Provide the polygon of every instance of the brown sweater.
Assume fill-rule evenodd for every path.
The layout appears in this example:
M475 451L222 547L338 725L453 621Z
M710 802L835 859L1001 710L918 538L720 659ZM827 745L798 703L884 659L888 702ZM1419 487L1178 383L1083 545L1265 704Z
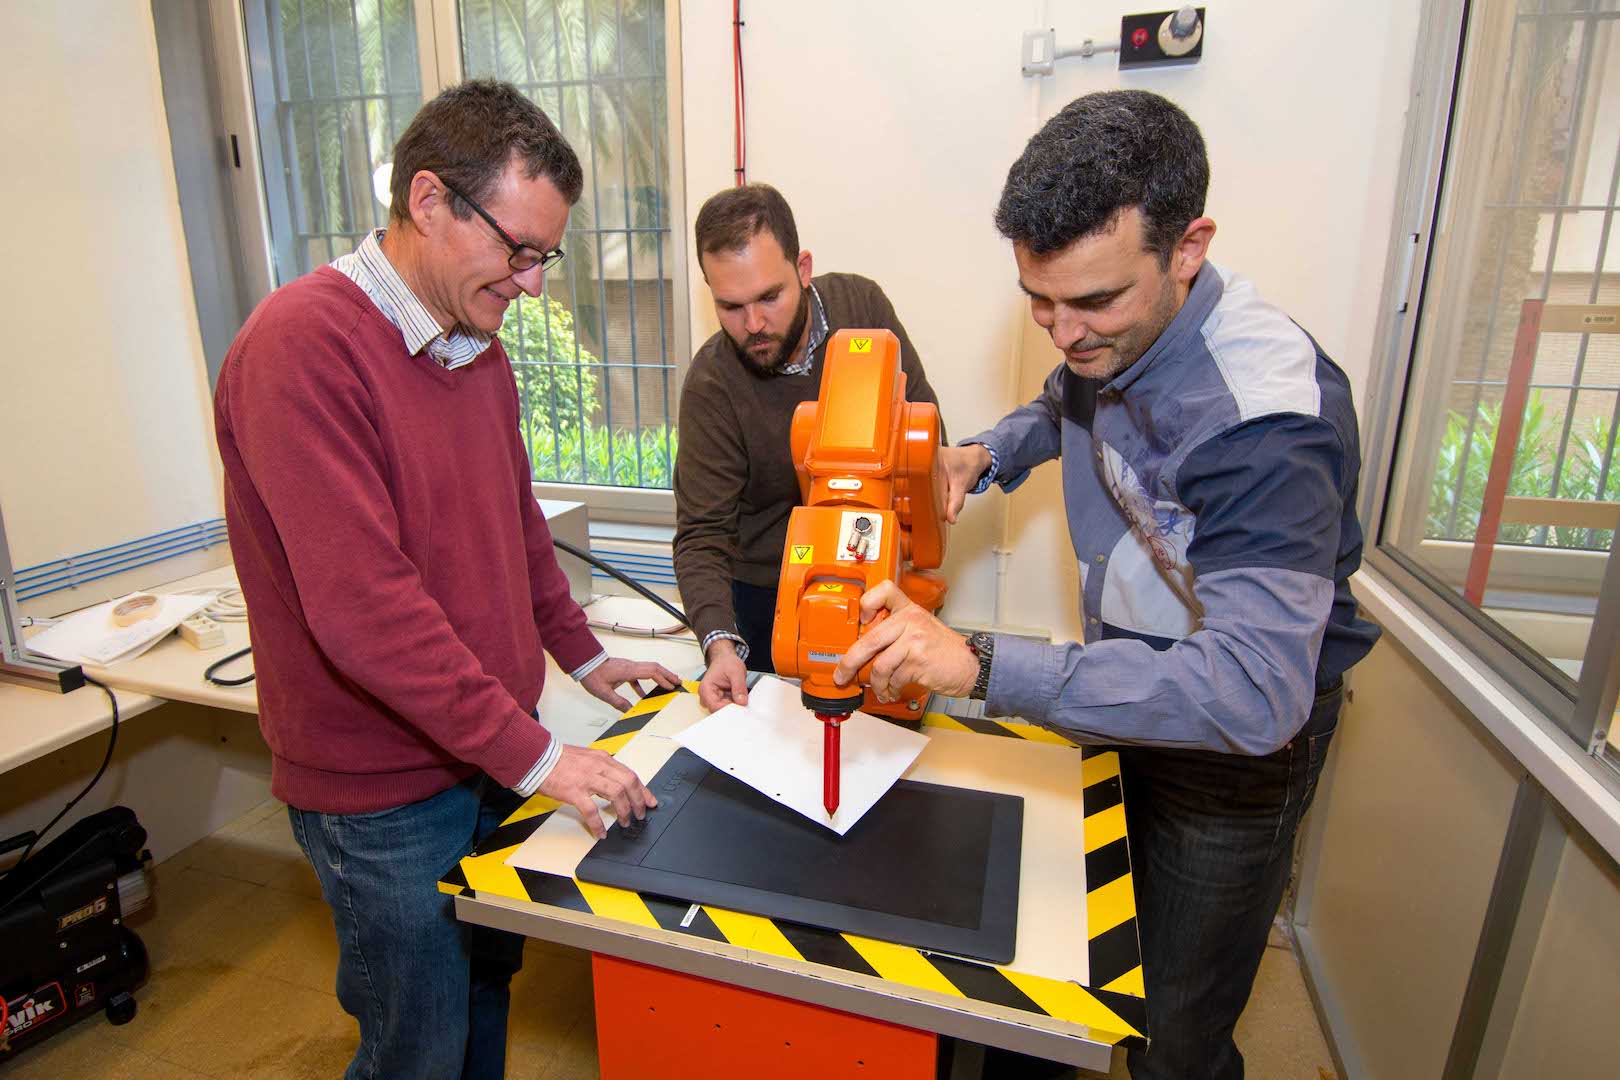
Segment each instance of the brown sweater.
M778 579L789 514L800 498L790 450L790 425L797 404L818 398L826 344L814 351L812 372L802 375L763 374L740 355L723 331L708 339L693 359L682 390L679 415L679 441L674 481L678 523L673 550L679 591L699 640L716 630L736 631L731 592L731 580L771 587ZM889 329L899 337L908 401L938 404L915 349L886 295L872 280L852 274L825 274L812 279L824 306L830 335L841 329Z

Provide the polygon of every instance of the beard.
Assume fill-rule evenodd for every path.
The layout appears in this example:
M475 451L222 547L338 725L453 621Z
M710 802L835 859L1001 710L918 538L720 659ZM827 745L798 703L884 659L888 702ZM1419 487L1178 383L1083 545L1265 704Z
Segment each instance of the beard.
M1065 352L1065 362L1071 372L1078 376L1107 381L1127 369L1146 353L1173 321L1178 309L1175 284L1167 275L1161 294L1141 321L1113 338L1090 338L1074 344ZM1098 356L1088 359L1079 359L1075 355L1099 348L1107 350Z
M789 329L785 335L756 334L740 341L732 336L732 342L744 359L757 370L767 373L777 372L792 360L808 321L810 310L810 298L808 289L801 289L799 305ZM755 359L754 348L774 343L776 347L766 362Z

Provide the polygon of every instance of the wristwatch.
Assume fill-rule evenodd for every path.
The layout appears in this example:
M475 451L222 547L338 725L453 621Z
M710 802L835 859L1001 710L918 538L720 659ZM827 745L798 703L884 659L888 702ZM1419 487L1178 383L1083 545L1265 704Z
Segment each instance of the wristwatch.
M967 647L974 652L978 659L978 674L969 694L970 699L984 701L987 696L990 680L994 648L994 637L985 631L972 633L967 640Z

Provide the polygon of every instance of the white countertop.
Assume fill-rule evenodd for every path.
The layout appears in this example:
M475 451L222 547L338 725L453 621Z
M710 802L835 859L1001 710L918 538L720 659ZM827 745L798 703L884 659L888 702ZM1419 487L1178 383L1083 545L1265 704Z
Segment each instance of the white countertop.
M221 623L227 640L223 646L201 652L173 634L137 658L106 668L86 667L86 674L114 688L122 720L151 709L165 701L182 701L251 713L258 712L255 684L232 688L211 685L202 676L209 664L249 645L247 623ZM92 685L65 695L0 683L0 772L14 768L110 726L111 710L105 694ZM540 711L543 723L567 743L585 746L618 716L615 710L594 698L566 676L547 655L547 680ZM683 678L691 678L701 665L701 652L689 635L679 638L652 638L597 629L597 635L611 654L662 663ZM660 628L674 621L649 602L637 598L605 597L594 602L587 610L598 621ZM234 567L227 566L154 587L151 591L166 592L235 583ZM252 669L252 657L245 657L219 673L225 677L239 677ZM624 688L620 691L633 701L635 695Z

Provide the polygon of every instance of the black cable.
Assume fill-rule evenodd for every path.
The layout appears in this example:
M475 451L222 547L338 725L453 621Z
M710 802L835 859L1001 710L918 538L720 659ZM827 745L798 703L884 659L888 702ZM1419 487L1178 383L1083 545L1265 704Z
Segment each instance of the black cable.
M213 685L224 687L235 687L244 685L255 680L257 673L250 672L245 676L233 679L223 679L215 677L215 672L222 667L251 653L251 646L230 654L215 662L205 669L204 676L205 680Z
M553 537L553 543L557 548L574 556L603 571L631 588L660 607L689 629L693 629L692 624L683 612L655 593L601 559L562 540Z
M42 829L37 832L24 850L22 855L6 872L7 876L17 871L28 859L40 840L69 813L101 779L109 765L116 745L120 718L118 704L112 690L94 678L83 676L86 683L100 687L106 694L111 704L112 716L111 733L103 760L95 775L83 789Z
M692 630L692 625L684 613L656 594L606 562L567 542L553 537L553 543L557 548L582 560L617 579L657 605L676 619L685 627ZM237 679L216 678L215 673L222 667L251 653L251 646L231 654L210 665L204 672L204 679L215 686L232 687L245 685L256 678L254 672Z

